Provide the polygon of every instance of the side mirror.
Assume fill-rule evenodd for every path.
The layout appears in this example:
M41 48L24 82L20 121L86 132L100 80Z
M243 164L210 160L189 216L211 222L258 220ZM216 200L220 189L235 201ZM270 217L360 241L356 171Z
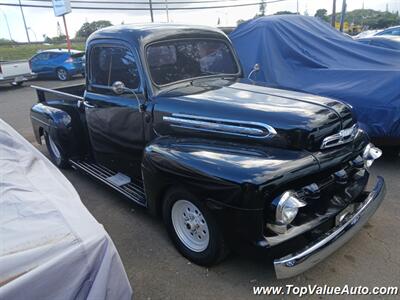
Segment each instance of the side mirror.
M251 76L256 73L259 72L261 67L260 66L257 62L253 67L248 76L249 77L247 78L251 80Z
M257 63L253 66L253 70L256 72L258 72L260 69L260 65Z
M138 104L139 111L141 112L145 111L146 107L146 105L140 101L140 100L134 90L126 87L124 83L121 81L117 81L112 84L111 89L116 95L120 95L124 93L124 92L128 92L132 93L135 97Z
M121 81L117 81L113 83L111 87L112 87L112 91L116 94L119 95L123 94L126 90L125 84Z

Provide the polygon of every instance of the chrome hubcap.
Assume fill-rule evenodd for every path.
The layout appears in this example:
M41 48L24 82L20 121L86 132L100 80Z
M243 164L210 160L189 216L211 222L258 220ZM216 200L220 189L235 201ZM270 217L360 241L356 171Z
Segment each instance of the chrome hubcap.
M174 203L172 208L171 215L173 226L179 238L184 245L191 250L195 252L201 252L205 250L208 246L209 242L209 232L207 223L204 217L198 208L192 203L186 200L179 200Z
M64 80L67 78L67 75L65 70L61 69L59 70L58 71L58 75L59 79Z
M48 136L49 140L50 147L54 155L57 159L60 159L61 155L59 150L55 143L54 142L50 135Z

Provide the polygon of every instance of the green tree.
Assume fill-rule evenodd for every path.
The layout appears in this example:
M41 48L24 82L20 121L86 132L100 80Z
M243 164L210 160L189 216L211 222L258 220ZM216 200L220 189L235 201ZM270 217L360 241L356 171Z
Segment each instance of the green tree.
M47 38L45 41L45 42L50 43L65 43L66 41L66 36L62 34L62 35L50 38Z
M372 10L373 9L357 9L346 13L345 17L345 21L351 24L360 25L367 28L372 29L381 29L392 26L399 25L400 23L400 18L398 13L385 12ZM340 20L342 14L338 13L337 16L337 20Z
M327 10L325 9L318 9L315 14L314 16L319 18L327 22L329 22L329 18L327 14Z
M0 45L8 45L13 43L14 42L8 39L0 38Z
M275 15L285 15L298 14L293 12L287 11L279 11L274 14Z
M259 12L258 16L265 16L266 7L266 3L265 0L261 0L259 8Z
M76 35L77 38L85 38L89 37L89 35L96 31L96 30L107 27L112 26L112 24L110 21L104 20L98 20L100 21L96 21L89 23L90 22L85 22L77 32Z

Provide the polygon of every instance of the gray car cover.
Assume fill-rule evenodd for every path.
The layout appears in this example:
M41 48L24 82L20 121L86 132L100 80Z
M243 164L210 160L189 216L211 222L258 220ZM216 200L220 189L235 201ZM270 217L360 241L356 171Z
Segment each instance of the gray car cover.
M115 246L102 225L98 223L82 203L76 191L71 184L55 166L35 148L0 118L0 299L52 299L132 299L132 290Z

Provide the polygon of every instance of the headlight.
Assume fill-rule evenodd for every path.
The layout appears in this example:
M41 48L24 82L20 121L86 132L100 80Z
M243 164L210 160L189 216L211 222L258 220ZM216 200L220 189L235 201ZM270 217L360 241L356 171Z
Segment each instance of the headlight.
M293 191L286 191L280 196L279 201L277 205L276 212L276 222L279 224L285 225L289 224L293 221L297 214L299 208L305 206L306 204L305 202L297 198L296 197L296 193Z
M379 148L375 147L372 143L369 143L365 148L363 154L364 165L366 169L370 168L374 161L375 160L379 158L382 154L382 152Z

